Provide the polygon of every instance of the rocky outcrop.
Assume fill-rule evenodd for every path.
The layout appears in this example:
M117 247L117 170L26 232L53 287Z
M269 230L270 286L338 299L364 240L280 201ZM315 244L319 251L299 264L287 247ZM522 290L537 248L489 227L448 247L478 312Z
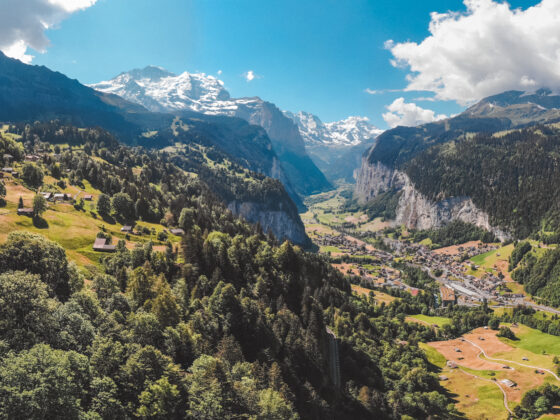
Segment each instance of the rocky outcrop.
M510 235L506 232L491 225L489 221L489 215L477 207L469 197L454 197L448 198L435 202L430 200L414 188L414 187L407 175L400 173L405 182L397 207L395 224L400 225L404 225L410 228L421 230L439 228L454 220L458 220L475 225L493 233L498 238L501 240L509 239Z
M501 240L509 239L510 235L505 231L491 225L489 221L489 215L477 207L469 197L454 197L446 198L436 202L429 199L417 190L409 178L404 172L392 169L379 162L370 163L364 157L361 168L356 173L357 182L355 194L360 203L365 203L381 193L393 189L397 189L401 192L396 211L396 218L394 222L397 225L404 225L411 229L423 230L441 227L454 220L460 220L488 230Z
M355 171L356 184L355 195L360 203L364 204L378 195L383 192L404 187L405 183L405 178L403 173L396 171L380 162L369 163L367 157L363 157L361 167Z
M228 209L234 214L242 217L250 223L259 223L265 232L271 231L280 241L287 239L296 244L305 246L309 245L309 239L306 234L304 226L299 216L292 215L287 211L281 210L272 210L267 208L262 204L254 202L244 202L234 201L228 204Z

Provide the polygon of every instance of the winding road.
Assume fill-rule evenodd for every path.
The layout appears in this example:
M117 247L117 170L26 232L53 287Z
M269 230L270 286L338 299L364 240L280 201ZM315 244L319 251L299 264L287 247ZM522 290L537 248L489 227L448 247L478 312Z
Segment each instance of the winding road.
M512 364L542 371L551 374L556 380L560 381L560 377L557 376L557 374L550 370L545 368L530 365L505 359L493 358L487 355L483 348L468 339L464 338L464 340L475 347L480 351L479 358L481 354L487 359L492 361L505 362L509 364Z
M504 406L508 412L512 415L513 415L513 411L509 408L507 399L507 395L505 391L501 385L498 382L472 374L460 368L459 369L460 371L469 376L485 381L490 382L496 385L501 391L503 395L503 400Z

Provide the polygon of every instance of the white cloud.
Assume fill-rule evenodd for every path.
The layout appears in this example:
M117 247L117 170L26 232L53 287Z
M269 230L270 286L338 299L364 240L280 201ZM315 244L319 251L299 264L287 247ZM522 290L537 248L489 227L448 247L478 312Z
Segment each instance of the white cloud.
M443 114L436 114L433 110L425 109L420 107L414 103L406 103L404 98L401 97L394 100L393 103L387 106L388 112L383 114L382 116L386 123L392 128L398 126L414 126L447 118L447 116Z
M49 41L45 34L45 30L54 27L74 12L85 9L95 4L97 0L2 0L2 11L0 15L0 49L8 56L30 63L34 57L26 53L29 46L39 52L44 52L49 45Z
M430 91L436 94L437 99L454 100L461 104L466 104L509 89L532 90L542 87L560 88L560 0L543 0L538 4L525 10L511 8L507 3L490 0L464 0L467 12L432 13L429 28L431 34L420 43L410 42L396 43L391 40L384 45L395 56L391 63L397 67L408 68L411 72L407 77L409 91Z
M243 75L247 82L250 82L255 79L262 78L262 76L256 74L253 70L246 71Z
M221 75L222 74L222 70L218 70L217 73L217 75Z
M388 89L376 90L368 88L367 88L363 91L371 95L376 95L394 92L401 92L404 90L402 89Z

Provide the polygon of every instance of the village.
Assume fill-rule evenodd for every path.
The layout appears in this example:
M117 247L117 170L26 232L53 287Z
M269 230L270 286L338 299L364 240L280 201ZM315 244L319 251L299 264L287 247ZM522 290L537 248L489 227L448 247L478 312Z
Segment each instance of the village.
M476 256L497 250L499 245L479 243L453 247L453 251L445 250L433 250L424 245L387 237L380 232L376 234L392 252L379 250L372 245L347 233L334 232L320 236L315 241L318 245L327 249L336 249L340 252L331 252L330 256L334 261L351 262L357 269L349 270L349 264L336 264L337 268L344 270L345 274L357 275L373 287L380 288L384 287L408 291L415 295L418 290L405 284L400 271L394 267L396 262L400 261L420 268L430 274L440 285L440 301L443 306L451 304L470 306L480 305L484 301L491 302L497 306L515 306L519 304L525 304L524 295L513 293L507 289L502 273L486 272L478 276L468 273L479 268L470 259Z

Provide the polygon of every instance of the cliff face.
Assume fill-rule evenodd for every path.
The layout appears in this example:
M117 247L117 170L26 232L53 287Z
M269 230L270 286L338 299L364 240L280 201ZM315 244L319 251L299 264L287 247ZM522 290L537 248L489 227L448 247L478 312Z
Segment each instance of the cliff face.
M361 167L355 171L356 184L355 195L359 202L363 205L381 193L393 189L399 189L405 186L405 175L388 167L380 162L370 163L367 157L363 157Z
M395 224L404 225L408 228L422 230L441 227L454 220L460 220L488 230L501 240L509 239L510 235L506 232L491 225L489 221L489 215L478 208L469 197L451 197L435 202L430 200L418 191L405 173L397 170L392 169L379 162L370 163L364 157L361 168L356 173L357 182L355 195L361 203L365 203L385 191L396 188L402 192L397 206Z
M265 233L271 231L281 241L287 239L296 244L305 246L309 245L309 239L306 234L304 226L300 218L291 216L288 211L267 209L263 204L252 202L244 202L234 201L228 204L228 209L234 214L243 218L252 223L260 223Z

